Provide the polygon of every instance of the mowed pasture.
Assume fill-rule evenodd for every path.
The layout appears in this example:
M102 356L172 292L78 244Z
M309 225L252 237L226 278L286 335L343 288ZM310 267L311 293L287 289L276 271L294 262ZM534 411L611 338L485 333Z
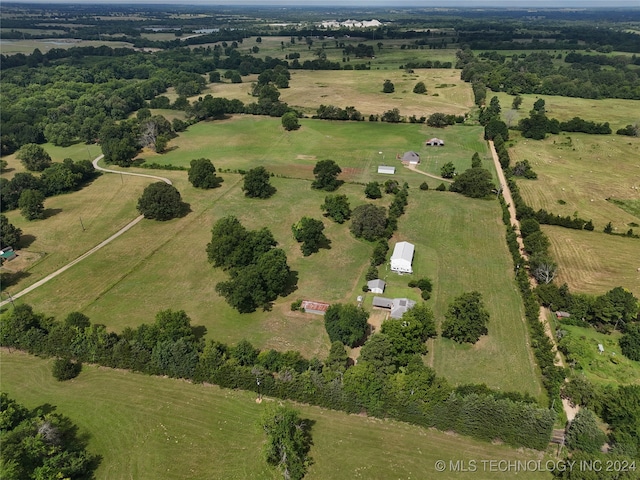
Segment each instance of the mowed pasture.
M561 216L576 215L587 220L592 219L596 230L601 231L610 220L616 232L625 233L633 222L640 223L639 218L606 199L627 200L638 200L640 196L640 138L626 137L614 135L591 135L576 133L550 135L544 140L519 139L510 150L512 163L527 159L538 176L538 180L517 180L523 199L536 210L542 208Z
M387 145L407 146L424 139L423 125L400 125L306 121L318 131L306 127L271 139L276 148L289 148L260 161L251 161L251 156L270 149L266 139L280 128L278 120L246 117L235 120L197 124L190 128L192 135L201 126L201 132L183 145L201 144L203 150L179 157L184 166L190 159L226 151L230 156L235 145L238 164L212 156L217 168L246 168L260 164L277 173L297 178L271 177L277 192L270 200L247 199L241 190L242 180L239 174L221 173L225 181L219 189L205 191L192 188L184 171L140 172L162 174L172 180L192 210L187 216L167 222L145 221L71 269L18 301L34 304L37 310L62 318L74 309L86 313L94 323L101 323L116 331L154 321L155 314L161 309L184 309L192 319L192 324L206 327L208 337L234 344L246 338L260 348L295 349L310 357L326 358L329 344L321 317L290 311L290 303L299 298L333 303L355 301L361 290L373 245L352 237L347 226L323 220L332 248L304 258L291 233L291 225L305 215L322 219L321 205L327 193L310 189L313 166L325 147L336 149L335 144L366 143L363 138L376 138ZM435 282L434 307L440 319L453 296L475 288L485 292L496 322L490 341L476 347L485 358L494 357L494 367L470 360L476 350L469 350L467 358L451 345L435 355L436 368L455 383L482 381L494 387L540 393L539 381L527 349L521 309L512 277L498 205L495 201L479 201L444 192L422 191L417 187L427 178L432 187L439 181L398 166L398 175L391 177L374 173L382 156L376 148L366 159L343 154L336 159L346 172L344 179L385 181L390 177L410 184L409 211L400 220L398 238L416 242L418 252L415 277L430 276ZM298 290L276 302L271 311L240 315L215 293L215 284L226 279L227 274L208 265L205 250L213 223L224 215L235 215L250 229L269 227L298 275ZM366 201L362 183L346 183L337 192L348 195L352 208ZM104 174L103 178L132 187L128 208L134 218L135 201L147 179L134 186L116 174ZM398 296L418 296L405 286L409 277L393 277L389 291ZM455 130L480 138L480 129L476 127L451 127L442 131ZM35 222L64 236L70 227L44 222ZM461 161L469 162L474 149L460 149ZM313 146L302 159L296 152L303 146ZM92 192L93 185L63 198ZM234 143L233 132L247 140ZM387 206L390 195L375 202ZM68 206L69 218L76 218L75 209ZM249 127L258 123L257 133L253 136ZM328 130L334 135L331 141L324 143ZM432 221L446 223L433 229ZM176 155L180 147L166 155ZM70 243L76 237L66 235ZM358 126L362 131L354 138Z
M536 365L531 352L521 299L514 281L512 261L504 241L504 226L500 220L500 208L497 201L467 199L449 192L412 191L406 216L401 219L395 240L408 240L416 245L413 267L414 275L400 276L389 273L386 278L393 292L397 294L406 289L409 279L427 277L433 280L434 286L432 297L428 302L433 308L438 326L444 319L444 315L453 299L463 293L476 290L482 294L483 302L490 314L487 336L483 336L475 345L462 344L440 337L428 341L428 361L439 373L445 375L453 384L484 383L493 388L526 392L538 398L543 396ZM417 300L419 293L416 289L413 294Z
M415 69L413 73L408 73L404 70L395 69L391 71L372 70L368 71L331 71L291 70L291 78L288 89L280 89L280 100L309 116L315 115L319 105L332 105L342 108L353 106L364 115L383 115L386 111L397 108L402 116L428 117L432 113L440 112L448 114L465 115L473 106L473 98L470 85L460 80L460 70L450 69ZM210 94L215 97L238 99L245 103L256 102L257 98L251 96L251 84L257 80L257 75L243 77L243 83L209 83L201 95L189 98L192 102L202 95ZM424 82L427 88L427 94L414 94L413 89L419 81ZM384 81L388 79L394 84L395 91L391 93L382 92ZM170 90L166 95L173 101L178 95Z
M275 174L299 178L313 179L313 167L318 160L333 159L344 169L344 180L365 183L374 180L384 181L387 177L376 174L378 165L389 165L397 167L396 179L403 181L418 177L404 169L399 158L407 151L415 151L421 155L422 163L418 169L438 175L443 162L452 161L460 171L470 167L472 154L477 151L486 159L487 146L482 139L482 127L457 126L441 129L428 127L423 124L392 124L380 122L349 122L300 119L301 129L288 133L282 128L279 120L249 115L238 115L222 121L201 122L192 126L169 143L168 152L161 155L146 151L140 156L148 163L170 164L188 167L191 159L203 157L211 159L216 168L236 170L264 166ZM436 136L445 140L447 147L425 147L426 140ZM484 165L491 170L491 164L488 160Z
M261 449L265 439L259 420L267 405L277 400L267 398L257 405L254 393L221 389L214 386L193 384L178 380L147 376L85 365L80 376L69 382L56 382L51 375L52 361L3 350L2 354L3 374L3 391L30 408L46 404L56 406L56 412L67 416L78 425L80 432L89 434L89 451L103 456L95 478L179 479L187 477L197 479L276 479L282 476L262 459ZM302 418L311 420L313 444L310 452L313 462L305 479L388 479L433 478L452 479L460 477L460 473L451 471L449 463L476 461L478 468L472 477L479 479L511 478L511 472L493 472L482 466L481 460L511 461L548 460L541 452L511 448L394 421L380 420L302 405L295 405ZM517 477L534 480L552 478L548 472L520 472ZM445 460L447 469L441 473L435 470L436 460Z
M621 286L631 291L636 297L640 297L640 240L605 234L601 232L579 231L552 226L543 226L543 230L551 242L551 252L559 267L555 283L560 285L566 282L572 292L595 294L600 295L617 286Z

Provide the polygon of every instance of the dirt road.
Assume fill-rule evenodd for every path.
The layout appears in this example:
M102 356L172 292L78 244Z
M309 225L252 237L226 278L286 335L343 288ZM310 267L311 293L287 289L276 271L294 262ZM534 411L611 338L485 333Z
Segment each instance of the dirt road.
M141 221L144 217L140 215L126 225L121 229L85 253L64 266L19 292L11 294L11 298L0 302L0 308L14 300L27 294L56 277L78 263L105 246L123 234ZM128 175L145 177L163 181L171 185L173 183L168 179L163 177L151 175L106 169L99 166L98 163L105 155L101 155L92 161L96 170L111 173L118 173L124 175Z

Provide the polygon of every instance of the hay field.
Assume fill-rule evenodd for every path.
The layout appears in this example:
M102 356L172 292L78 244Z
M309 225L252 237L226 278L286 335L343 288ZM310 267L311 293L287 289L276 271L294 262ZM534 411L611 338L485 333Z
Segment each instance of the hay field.
M595 294L600 295L617 286L621 286L631 291L636 297L640 297L640 240L636 239L610 235L598 232L579 231L551 226L543 226L543 230L551 241L551 252L553 257L559 265L556 283L560 285L566 282L572 292Z
M188 166L191 159L203 157L211 159L216 168L231 169L248 169L258 165L263 165L276 174L299 178L313 179L312 169L317 161L328 158L336 161L345 171L343 178L348 181L367 182L380 179L379 175L375 174L377 165L390 165L398 167L396 177L403 181L418 177L402 168L397 156L411 149L420 154L422 162L418 169L438 175L443 164L451 160L460 172L469 167L473 153L477 151L486 159L485 166L492 170L485 143L482 139L482 127L454 126L441 129L427 127L423 124L392 124L380 122L347 122L300 119L301 128L296 132L284 132L279 120L247 115L239 115L223 121L201 122L191 127L169 143L169 152L159 155L146 151L141 158L150 163ZM426 147L424 141L436 136L445 140L446 147ZM436 186L439 182L424 177L423 179Z
M274 400L266 398L261 405L255 402L255 394L241 391L224 390L214 386L196 385L178 380L148 376L85 365L80 376L69 382L56 382L51 375L51 360L1 351L3 368L3 391L30 408L45 404L55 405L57 412L69 417L83 433L89 433L89 451L103 456L96 474L98 480L119 478L154 479L275 479L283 477L264 462L261 452L264 436L258 424L266 405ZM305 479L351 479L356 478L381 479L441 478L445 480L460 478L460 472L436 472L434 465L439 458L449 462L477 460L478 469L472 476L480 480L511 478L512 473L491 472L482 468L481 460L503 460L510 461L547 460L540 452L492 444L394 421L386 421L296 404L302 418L313 420L311 454L313 462ZM529 480L551 479L550 474L541 472L520 472L517 477Z
M549 118L555 118L561 121L567 121L577 116L585 120L601 123L608 121L615 137L615 131L628 125L640 122L640 100L608 99L599 99L599 100L558 96L522 94L523 102L510 124L516 126L518 119L527 117L535 101L541 98L545 100L546 113ZM503 118L507 123L508 117L507 111L511 109L514 96L501 92L495 92L487 91L487 100L495 96L499 98Z
M407 118L415 114L417 118L439 112L464 116L473 106L473 98L470 85L460 80L460 71L453 69L415 69L413 74L402 70L394 69L390 71L377 70L361 71L325 71L291 70L290 88L280 90L280 100L310 116L316 114L319 104L332 105L342 108L353 106L366 117L370 115L381 115L394 108L398 108L401 114ZM243 83L209 83L201 94L190 98L192 102L207 94L217 97L240 100L245 103L251 103L258 100L251 96L251 83L257 80L256 74L243 77ZM424 82L427 88L427 94L419 95L411 92L418 81ZM395 92L388 94L382 92L383 83L387 78L394 83ZM170 88L165 95L173 101L178 97Z
M640 223L639 218L606 199L627 200L639 200L640 193L640 139L613 135L592 135L573 133L570 134L552 135L541 141L521 139L510 150L512 162L528 159L538 175L538 180L517 180L524 200L535 209L542 208L563 216L576 214L587 220L592 219L597 231L601 231L610 220L618 232L626 232L632 223Z

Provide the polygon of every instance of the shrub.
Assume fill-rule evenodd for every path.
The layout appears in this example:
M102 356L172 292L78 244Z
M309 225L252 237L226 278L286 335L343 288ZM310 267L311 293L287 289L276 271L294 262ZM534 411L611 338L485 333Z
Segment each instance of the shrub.
M55 379L59 381L64 381L72 379L78 376L82 368L82 364L79 362L75 362L68 358L57 358L54 362L52 369L52 373Z
M421 183L419 189L425 191L429 189L429 187L426 181Z

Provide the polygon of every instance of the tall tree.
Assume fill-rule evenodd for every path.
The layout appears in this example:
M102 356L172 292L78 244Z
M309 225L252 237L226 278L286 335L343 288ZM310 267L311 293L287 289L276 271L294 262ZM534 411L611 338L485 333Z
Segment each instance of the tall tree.
M317 162L313 170L313 174L315 175L315 179L312 183L312 188L328 191L334 191L343 183L337 179L338 175L342 172L341 168L332 160L326 159L328 160L322 160Z
M329 241L323 232L324 228L322 221L305 216L298 222L292 226L293 237L299 242L302 243L301 249L304 256L308 256L318 251L323 246L327 246Z
M16 155L16 157L20 160L27 170L34 171L41 171L51 165L51 157L41 146L33 143L29 143L22 146Z
M367 322L369 314L361 308L351 304L341 304L340 303L330 305L326 312L324 317L326 330L332 342L339 341L349 346L353 347L359 344L364 338L366 334Z
M370 199L377 199L382 197L382 193L378 182L374 181L375 182L369 182L366 186L364 192L366 197Z
M336 222L341 224L350 218L351 212L349 201L346 195L339 194L337 195L329 195L325 197L325 202L321 205L321 209L325 212L325 216L329 217Z
M512 109L517 110L519 109L522 104L523 100L522 96L518 94L518 95L515 96L512 102Z
M442 336L448 338L452 339L459 343L475 343L479 340L480 336L487 334L487 324L489 319L489 315L482 302L481 293L474 291L463 294L455 299L449 306L442 324Z
M456 176L454 181L450 187L450 191L461 193L466 196L474 198L481 198L489 196L495 188L491 173L487 170L483 168L471 168Z
M277 467L282 473L285 480L301 480L305 475L312 460L308 454L312 444L309 423L299 417L299 413L290 407L282 405L274 405L267 409L261 420L261 424L267 436L267 440L264 446L264 453L267 463Z
M0 247L10 246L17 247L19 243L22 232L20 228L18 228L11 224L5 215L0 215Z
M300 127L297 114L294 112L286 112L282 117L281 122L284 129L288 131L298 130Z
M42 407L31 411L10 398L4 393L0 393L0 417L3 421L2 428L2 442L0 442L0 456L2 460L2 477L21 479L33 478L46 479L62 478L85 479L93 478L93 473L99 462L99 458L87 452L86 438L78 434L77 428L68 418L56 413L44 413Z
M164 182L155 182L146 187L138 201L137 209L145 218L163 221L171 219L179 216L184 212L185 208L180 193L175 187Z
M24 189L20 195L18 205L21 210L21 214L28 220L40 219L44 218L44 203L45 196L40 190Z
M264 167L260 166L248 171L244 176L243 192L244 190L246 196L252 198L258 198L265 199L271 197L276 192L276 188L270 184L270 174Z
M592 411L586 408L582 408L568 426L565 439L567 447L572 450L577 449L589 453L598 453L606 440L606 436L604 432L598 428L596 417Z
M387 212L384 207L368 204L357 206L353 211L352 216L352 222L350 230L356 237L361 237L366 240L373 241L384 236L387 225Z
M219 187L223 180L221 177L216 176L216 169L210 160L206 158L200 158L191 160L188 175L189 182L196 188L209 189Z

